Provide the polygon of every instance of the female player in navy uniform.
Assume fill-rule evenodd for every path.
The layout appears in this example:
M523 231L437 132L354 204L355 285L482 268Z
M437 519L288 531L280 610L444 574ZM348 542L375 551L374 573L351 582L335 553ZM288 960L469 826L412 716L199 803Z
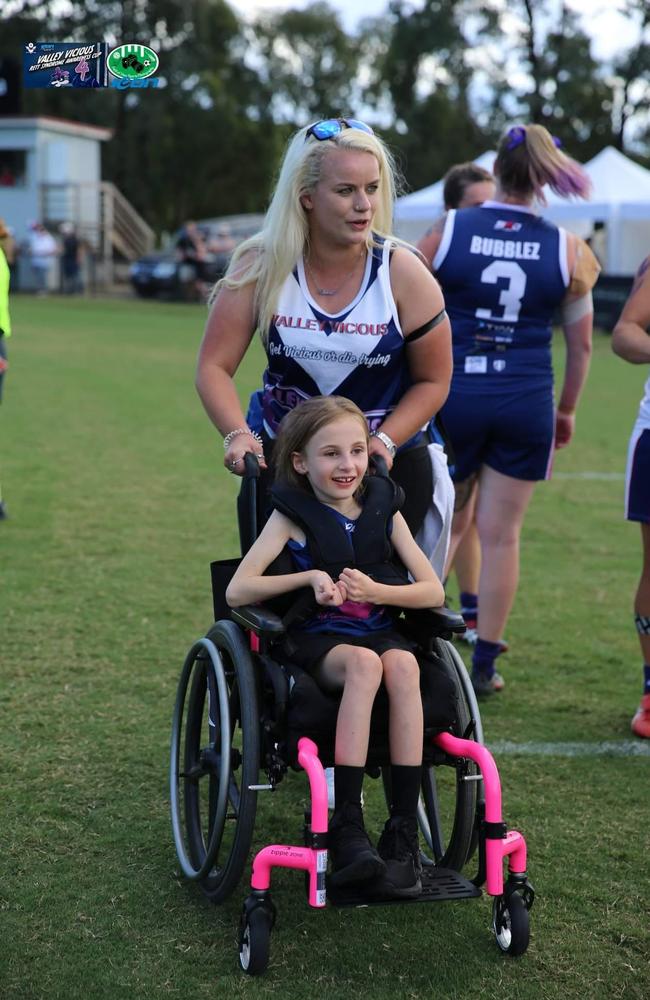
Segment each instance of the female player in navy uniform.
M500 143L494 168L497 184L495 199L475 208L450 212L420 244L443 288L453 331L454 373L450 395L442 414L456 455L455 481L461 491L479 483L476 519L481 545L482 563L479 587L477 632L472 677L477 692L486 694L501 690L504 681L495 668L495 658L503 649L501 638L516 592L519 573L519 540L523 519L536 482L549 476L553 449L567 446L573 434L576 408L590 361L593 311L591 293L599 269L592 254L577 238L536 215L534 201L544 202L543 187L547 183L558 195L587 197L590 179L579 165L562 153L545 127L532 125L511 128ZM554 408L551 354L552 320L560 306L568 359L558 403ZM450 555L475 511L470 502L456 516Z
M642 570L635 598L635 621L644 660L644 684L640 705L632 720L632 731L639 737L650 739L650 375L645 384L645 391L629 444L626 483L626 516L628 520L640 522L643 552ZM613 332L612 347L615 353L631 363L650 366L650 337L647 332L650 327L650 255L639 268L632 290Z
M417 529L432 499L430 458L423 429L445 401L452 372L450 329L440 288L430 272L414 253L390 236L395 187L393 168L388 150L368 125L352 119L327 119L300 130L289 143L262 231L236 249L226 276L218 285L199 354L197 388L209 416L224 436L226 468L241 476L246 451L268 459L280 422L299 402L317 395L339 394L353 400L365 414L371 431L370 452L382 455L406 494L405 520ZM247 425L232 378L258 329L267 354L259 431Z

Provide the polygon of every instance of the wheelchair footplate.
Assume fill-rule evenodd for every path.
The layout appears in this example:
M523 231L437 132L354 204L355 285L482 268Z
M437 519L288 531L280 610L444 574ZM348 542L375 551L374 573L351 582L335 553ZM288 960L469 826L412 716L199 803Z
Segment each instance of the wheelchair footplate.
M401 903L428 903L467 898L475 898L482 895L481 889L455 870L441 868L424 863L421 877L422 890L419 895L412 897L384 897L379 894L380 886L375 889L371 886L362 885L338 887L327 885L327 901L337 907L355 907Z

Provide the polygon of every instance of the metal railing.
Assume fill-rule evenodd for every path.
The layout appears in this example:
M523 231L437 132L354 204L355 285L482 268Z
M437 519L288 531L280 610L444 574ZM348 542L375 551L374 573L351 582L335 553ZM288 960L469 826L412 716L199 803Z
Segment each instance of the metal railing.
M63 221L74 224L77 233L96 259L98 284L107 286L113 284L115 255L130 261L150 251L155 243L154 232L113 183L103 181L99 182L80 182L42 183L40 187L41 219L46 227L55 232Z

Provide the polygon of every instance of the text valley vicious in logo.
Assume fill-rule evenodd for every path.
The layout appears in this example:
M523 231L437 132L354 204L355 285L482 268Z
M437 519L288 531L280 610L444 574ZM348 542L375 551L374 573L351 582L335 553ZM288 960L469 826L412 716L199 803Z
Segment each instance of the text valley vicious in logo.
M61 42L35 43L31 42L24 45L23 66L23 79L25 88L99 88L108 86L107 60L108 44L104 42L93 42L79 43Z
M147 46L135 43L125 43L115 48L109 53L107 63L108 69L112 76L111 86L119 89L134 87L157 87L159 82L158 78L152 78L159 65L159 60L155 51Z

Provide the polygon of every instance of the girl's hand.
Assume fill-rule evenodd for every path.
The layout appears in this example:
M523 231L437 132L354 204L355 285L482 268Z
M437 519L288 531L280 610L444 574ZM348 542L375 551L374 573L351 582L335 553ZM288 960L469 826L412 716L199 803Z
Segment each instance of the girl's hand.
M347 599L353 601L363 603L379 603L379 585L367 575L356 569L345 568L339 576L339 583L344 589Z
M314 570L310 582L313 589L315 598L318 604L324 606L338 606L343 603L343 599L340 589L327 573L323 571Z

